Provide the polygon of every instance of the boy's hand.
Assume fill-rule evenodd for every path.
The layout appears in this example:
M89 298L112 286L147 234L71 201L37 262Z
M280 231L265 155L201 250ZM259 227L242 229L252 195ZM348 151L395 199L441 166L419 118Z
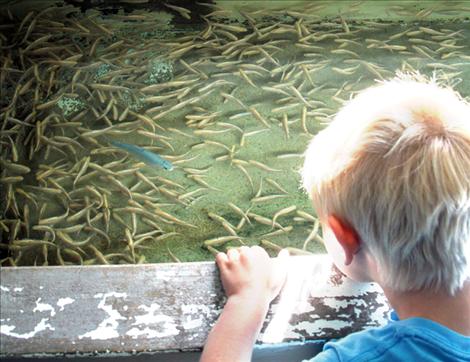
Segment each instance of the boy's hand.
M216 262L220 270L222 283L225 291L228 298L239 297L248 299L252 302L264 302L268 304L277 296L285 281L287 273L287 258L289 254L287 250L282 250L276 259L271 259L265 250L258 246L247 247L243 246L237 249L230 249L227 254L220 252L216 257Z
M278 258L270 259L265 250L258 246L248 247L244 246L238 249L232 249L225 253L218 253L215 259L220 270L222 283L228 298L221 315L208 336L201 358L200 362L240 362L251 361L252 349L258 335L262 327L270 303L279 292L286 278L287 270L287 260L288 252L284 250L280 252ZM230 348L227 350L227 341L230 341Z

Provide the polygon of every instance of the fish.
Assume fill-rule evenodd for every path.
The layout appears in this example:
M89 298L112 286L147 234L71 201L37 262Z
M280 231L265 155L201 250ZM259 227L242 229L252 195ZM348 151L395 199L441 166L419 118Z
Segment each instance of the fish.
M251 222L249 218L246 213L233 203L229 202L228 205L229 206L236 212L240 215L241 215L243 219L245 219L251 226ZM248 211L246 212L249 212L249 208Z
M250 201L250 202L255 203L259 203L272 200L274 199L287 197L287 195L281 194L276 194L274 195L270 195L253 197Z
M258 161L254 160L249 160L248 163L257 167L263 170L270 172L279 172L283 170L278 169L274 169Z
M124 143L112 141L110 143L114 146L122 149L126 151L136 157L140 159L147 164L153 166L157 165L169 171L173 170L173 166L172 163L158 155L141 147L135 145Z
M210 251L213 255L214 256L218 256L216 255L220 252L218 250L210 245L205 245L205 248Z
M65 213L62 215L52 217L45 219L40 219L38 223L40 225L53 225L62 221L67 218L67 217L69 213L69 209L67 209Z
M211 239L206 240L203 242L205 247L210 246L220 246L230 241L236 240L240 240L241 239L240 237L231 235L232 236L227 236L219 237Z
M280 210L274 214L273 218L273 222L272 226L274 229L275 222L276 224L276 219L280 216L285 215L294 211L297 209L296 205L292 205L292 206L287 207Z
M271 185L276 188L280 191L286 194L288 194L288 192L280 185L275 181L269 178L265 178L266 182L267 182Z

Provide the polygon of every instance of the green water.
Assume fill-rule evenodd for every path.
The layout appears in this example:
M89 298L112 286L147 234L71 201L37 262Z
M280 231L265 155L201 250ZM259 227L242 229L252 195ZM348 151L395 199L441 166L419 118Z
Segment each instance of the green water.
M2 119L1 152L2 162L26 165L31 171L24 174L6 166L2 171L2 255L4 265L91 264L105 262L94 250L99 250L108 263L189 261L212 260L212 255L204 246L204 240L232 235L211 213L224 217L240 238L216 247L221 250L234 246L259 244L262 238L282 247L288 246L316 253L325 252L317 239L304 243L315 225L301 213L315 214L307 195L300 187L301 156L310 140L352 95L379 80L392 77L397 70L417 71L429 76L433 74L468 98L470 94L470 52L468 19L429 20L425 9L411 9L420 15L407 22L339 17L320 18L306 9L304 15L276 10L252 11L244 16L236 13L237 22L221 13L207 16L208 24L178 22L162 12L135 11L132 18L121 13L103 16L97 11L79 12L71 7L62 7L26 18L11 18L3 8L2 70L1 97ZM175 168L170 171L147 165L110 145L111 140L144 146L173 162ZM278 211L295 205L297 209L277 218L275 227L256 221L256 215L271 219ZM244 218L230 207L231 202L246 213L250 222L240 223ZM60 237L65 233L74 243L89 239L84 245L72 245ZM90 131L114 127L97 136L87 136ZM100 85L113 85L119 88L100 89ZM48 106L47 102L60 97L60 101ZM281 197L265 200L258 198L275 195ZM150 101L155 96L167 97L163 100ZM83 225L73 232L66 228ZM136 114L146 115L146 121L138 118ZM144 234L157 229L161 230L152 235ZM65 218L47 219L65 214ZM154 187L141 179L145 176ZM183 195L200 189L189 197Z

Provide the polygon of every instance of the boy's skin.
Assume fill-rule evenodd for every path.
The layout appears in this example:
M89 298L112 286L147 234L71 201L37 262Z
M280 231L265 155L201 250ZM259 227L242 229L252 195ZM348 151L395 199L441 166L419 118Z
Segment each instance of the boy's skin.
M250 248L246 247L218 254L216 260L220 270L222 282L228 298L223 311L216 324L210 333L202 354L201 362L235 362L250 361L253 347L263 323L270 303L279 292L284 282L287 273L286 264L287 253L281 252L278 258L270 259L263 249L255 246ZM354 229L334 215L330 215L322 224L325 246L337 267L351 279L363 282L376 282L382 287L389 302L401 320L413 317L422 317L436 322L464 336L470 336L470 279L466 282L463 288L452 297L444 293L436 293L428 291L422 291L399 293L387 288L381 283L375 260L361 245L361 241Z

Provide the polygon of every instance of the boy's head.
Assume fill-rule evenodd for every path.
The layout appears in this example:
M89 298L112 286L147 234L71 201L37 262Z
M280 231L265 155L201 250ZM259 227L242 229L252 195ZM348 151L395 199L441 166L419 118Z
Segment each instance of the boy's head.
M381 284L398 292L424 290L445 291L451 295L461 288L470 274L470 106L449 88L440 87L434 82L419 82L404 76L364 90L342 108L330 124L313 138L306 152L302 174L303 184L312 199L325 231L329 233L328 218L333 215L356 231L361 243L361 251L372 257L377 267L378 280ZM350 276L365 279L358 272L362 265L354 265ZM358 257L356 263L366 261ZM342 269L349 275L347 267Z

